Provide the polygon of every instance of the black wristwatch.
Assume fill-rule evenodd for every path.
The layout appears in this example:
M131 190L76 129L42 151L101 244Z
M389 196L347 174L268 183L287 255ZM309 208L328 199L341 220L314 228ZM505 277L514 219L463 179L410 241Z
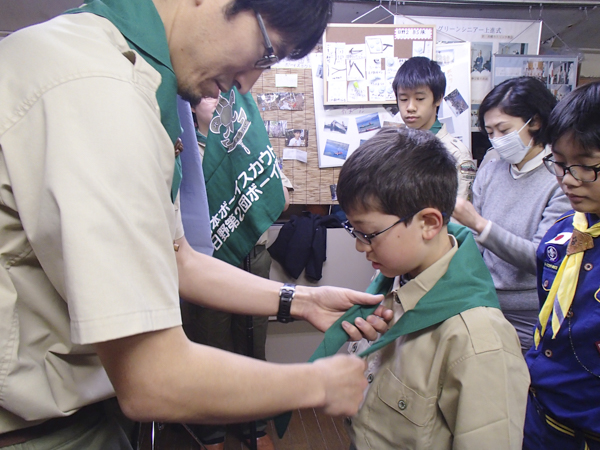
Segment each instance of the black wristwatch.
M290 314L291 310L291 304L295 294L296 285L294 284L285 283L281 289L279 295L280 295L279 308L277 315L277 320L282 323L288 323L294 321Z

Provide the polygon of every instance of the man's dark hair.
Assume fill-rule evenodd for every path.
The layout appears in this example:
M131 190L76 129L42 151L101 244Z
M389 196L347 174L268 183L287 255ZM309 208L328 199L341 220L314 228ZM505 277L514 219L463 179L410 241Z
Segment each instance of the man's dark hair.
M583 149L588 151L600 149L600 82L594 82L579 87L564 97L553 110L550 116L548 124L550 144L555 145L558 140L565 135L571 134L571 138L580 145Z
M393 87L397 101L399 88L410 89L416 89L423 86L427 86L432 91L435 103L443 97L446 87L446 78L438 63L425 57L412 57L405 62L398 70L393 83Z
M260 13L266 23L281 34L283 41L283 50L289 53L289 55L277 55L281 57L287 56L292 59L299 59L307 55L320 40L332 14L332 0L233 0L225 10L226 17L231 17L242 11L251 10Z
M512 117L519 117L525 122L535 117L540 121L540 129L530 132L535 145L547 145L549 141L548 133L549 129L548 122L551 113L557 102L555 98L542 82L535 78L529 77L517 77L505 81L501 83L488 93L480 105L478 115L478 125L481 131L486 134L484 117L487 112L495 108Z
M398 128L386 127L355 150L342 167L337 185L337 197L342 210L349 212L362 209L377 211L402 218L410 217L426 207L432 207L444 214L444 223L447 224L455 207L458 185L458 178L454 159L447 151L443 143L430 132L407 128Z

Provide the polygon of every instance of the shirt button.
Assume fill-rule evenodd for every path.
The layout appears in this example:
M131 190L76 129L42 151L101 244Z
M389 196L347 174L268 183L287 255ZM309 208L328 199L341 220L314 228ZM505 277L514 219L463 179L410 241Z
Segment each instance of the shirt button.
M548 288L549 285L549 281L548 280L544 280L543 285L544 288Z
M593 268L593 264L591 263L586 263L584 266L584 270L589 271L591 271Z
M369 384L372 383L374 376L373 378L373 374L369 374L367 377L367 380Z
M572 318L574 314L572 310L569 310L566 315L567 318Z
M351 353L355 353L357 351L358 343L357 344L356 342L351 345L351 350L350 348Z
M399 409L403 411L404 410L406 409L407 405L405 401L404 400L400 400L398 403L398 405Z
M554 355L553 354L552 350L548 349L547 348L544 352L544 355L549 358L550 358Z

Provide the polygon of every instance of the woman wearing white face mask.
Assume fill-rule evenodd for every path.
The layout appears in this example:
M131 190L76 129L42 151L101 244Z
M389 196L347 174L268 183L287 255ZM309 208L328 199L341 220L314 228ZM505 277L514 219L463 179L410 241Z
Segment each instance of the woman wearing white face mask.
M549 153L546 124L556 101L548 89L538 80L530 77L521 77L507 80L495 87L482 101L479 111L479 127L488 137L500 159L492 159L478 171L473 188L473 204L458 198L453 216L457 221L472 229L493 279L504 315L517 329L524 353L531 345L539 307L536 286L536 259L535 252L542 237L559 216L570 209L568 200L551 174L546 173L542 158Z

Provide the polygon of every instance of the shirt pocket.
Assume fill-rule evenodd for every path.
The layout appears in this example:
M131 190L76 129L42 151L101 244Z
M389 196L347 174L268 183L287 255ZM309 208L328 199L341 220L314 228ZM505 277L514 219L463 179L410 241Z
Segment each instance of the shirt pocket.
M435 415L436 409L436 397L424 397L398 379L388 368L382 374L380 382L378 386L378 396L381 401L415 425L419 427L424 427L432 421Z

